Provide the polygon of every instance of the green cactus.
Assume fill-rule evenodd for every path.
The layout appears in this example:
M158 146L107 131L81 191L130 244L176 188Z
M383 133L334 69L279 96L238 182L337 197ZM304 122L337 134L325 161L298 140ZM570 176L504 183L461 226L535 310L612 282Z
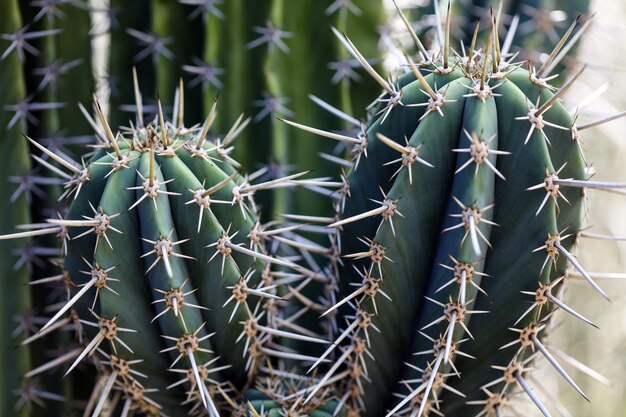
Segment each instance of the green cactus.
M27 334L32 330L28 321L31 313L30 291L27 285L29 276L26 265L17 264L14 255L15 245L0 241L0 269L0 292L0 329L3 335L0 350L0 367L3 371L0 395L0 414L5 415L26 416L27 412L26 408L16 411L14 407L16 399L15 391L20 389L21 376L31 367L28 349L16 349L16 339L7 335ZM11 156L1 167L0 195L9 196L11 204L4 208L0 229L4 233L9 232L15 224L28 223L30 218L27 208L28 184L23 183L24 178L23 174L31 169L26 142L19 139L19 132L22 127L21 123L14 123L12 127L5 131L5 127L10 124L12 115L0 110L0 125L3 131L0 135L0 146L2 155ZM0 62L0 89L3 93L0 99L0 109L12 105L25 95L24 77L18 56L14 54L3 58L4 62ZM11 32L21 27L21 23L16 1L9 1L3 8L3 12L0 18L0 33Z
M62 276L70 294L36 334L25 340L23 344L35 342L54 329L68 329L78 337L79 344L66 355L39 366L27 375L32 378L60 365L69 364L66 374L85 361L94 363L96 367L92 396L86 410L94 416L119 402L121 410L138 410L149 415L177 415L181 409L206 409L210 416L219 416L219 409L233 409L243 387L252 382L266 358L271 356L272 335L282 338L314 339L285 331L274 331L273 316L262 302L281 300L264 264L297 265L265 254L264 236L252 197L255 191L287 186L299 174L275 181L253 184L237 173L238 163L229 156L230 146L242 127L241 117L218 144L206 138L216 115L216 102L201 128L187 128L180 123L182 106L176 107L172 122L165 121L159 102L159 117L153 121L143 121L140 99L137 99L138 114L132 128L113 134L96 101L95 105L102 128L95 132L99 139L94 151L84 157L82 164L56 154L31 139L31 144L43 152L50 162L36 157L43 167L66 179L62 198L69 203L66 216L31 226L32 231L2 236L2 239L44 235L58 235L63 249Z
M550 68L558 62L560 49L572 46L560 44L542 66L531 72L507 61L494 30L494 18L488 45L480 50L472 46L462 58L451 55L449 24L441 29L445 36L443 53L416 64L407 58L409 71L394 81L387 81L370 66L346 36L346 45L384 89L361 136L342 136L294 122L287 123L313 133L353 144L352 167L338 193L337 218L328 225L340 235L344 267L333 278L341 289L335 302L327 300L327 315L339 315L337 321L343 325L335 336L335 342L319 359L334 358L326 368L317 363L321 380L307 393L305 404L320 390L335 388L350 415L372 416L419 415L498 415L509 406L515 391L525 391L545 416L550 415L528 384L532 360L541 355L584 397L583 393L543 343L552 316L560 309L587 323L592 323L566 305L560 298L563 285L571 275L582 275L601 296L608 297L571 254L582 232L584 190L622 188L625 184L588 181L578 128L559 100L580 74L580 70L558 90L549 84ZM328 383L339 375L344 376L333 385ZM573 24L562 42L572 34Z

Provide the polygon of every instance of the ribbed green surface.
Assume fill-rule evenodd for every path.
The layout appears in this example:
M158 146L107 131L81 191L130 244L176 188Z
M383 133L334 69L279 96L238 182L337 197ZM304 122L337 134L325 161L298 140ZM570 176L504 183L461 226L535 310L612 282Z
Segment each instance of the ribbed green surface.
M476 340L467 340L459 348L476 359L455 358L454 363L462 377L450 376L446 383L465 394L465 399L445 390L436 393L442 410L448 416L465 416L481 408L469 409L465 401L485 398L479 387L501 375L492 365L506 366L515 354L515 347L504 350L498 349L518 336L508 328L521 328L530 322L543 319L550 308L544 308L542 316L530 314L516 327L515 322L529 306L529 298L519 291L536 291L539 282L546 283L562 275L567 264L562 254L555 266L549 261L542 271L546 250L532 251L543 245L549 234L574 235L561 243L569 251L579 230L583 199L581 189L560 187L570 204L560 198L558 211L550 197L540 213L536 213L546 194L544 189L529 191L525 190L544 181L547 169L551 173L568 163L558 177L584 179L584 163L570 131L571 117L558 101L544 113L545 120L563 126L566 130L544 127L552 146L547 144L537 129L524 146L531 123L516 118L527 116L529 103L545 102L553 95L549 90L532 85L527 70L515 69L505 80L495 79L488 82L499 96L490 96L484 102L475 97L467 97L471 80L459 72L445 76L433 74L426 78L431 86L435 83L448 102L441 107L444 117L433 111L420 120L425 108L410 105L427 102L428 97L420 91L421 85L410 74L401 78L404 106L393 108L385 121L374 119L368 132L368 155L350 175L351 195L347 200L343 219L380 206L368 198L382 200L379 185L396 204L403 217L393 215L395 236L388 221L381 223L380 215L343 225L344 254L367 251L367 246L356 239L368 237L385 247L385 255L391 259L382 261L382 278L376 265L371 267L371 274L384 279L381 288L393 301L377 296L377 314L372 321L382 332L369 331L373 360L364 355L371 383L363 380L366 416L382 416L399 401L391 396L392 391L407 395L420 384L415 382L410 390L397 382L421 377L421 373L403 364L405 360L420 368L435 362L432 354L414 356L410 354L433 349L433 342L416 332L443 315L443 308L425 298L429 297L444 304L459 297L457 283L438 290L453 278L453 273L439 265L453 265L449 255L461 262L472 263L476 271L486 273L489 277L473 277L486 296L467 284L467 309L486 310L489 314L468 315L464 322ZM492 247L478 237L481 255L475 253L465 227L443 232L447 228L460 224L461 209L452 196L468 207L483 208L493 204L493 209L482 214L482 218L497 223L498 228L481 222L478 227ZM459 173L455 173L470 157L468 153L456 153L453 149L467 149L470 143L464 131L481 136L492 150L508 151L511 155L490 155L489 159L506 180L500 178L483 163L476 171L473 162ZM402 156L375 137L377 131L405 146L404 136L414 148L419 146L419 157L432 164L434 169L416 162L412 166L412 185L405 166L396 177L390 178L401 164L383 167L384 163ZM444 320L423 332L435 339L445 334L449 322ZM341 279L343 284L361 282L348 261ZM469 337L457 323L453 341ZM363 306L371 314L376 313L368 299ZM367 258L355 264L371 266L371 261ZM345 286L344 297L355 290ZM442 365L441 372L452 372Z
M79 285L88 281L90 277L81 272L91 269L85 262L95 262L102 269L113 268L108 275L120 281L109 281L107 285L119 295L101 288L93 312L109 319L116 317L117 326L133 329L137 333L119 333L120 338L131 348L133 355L117 343L117 355L126 359L144 359L132 368L149 376L137 380L150 388L159 388L161 392L148 396L163 406L167 413L176 415L185 396L178 390L164 390L167 386L181 377L166 371L179 353L177 349L168 355L158 352L175 344L161 336L181 337L185 333L192 333L201 328L198 338L216 332L214 336L200 344L200 348L211 349L213 353L196 352L195 359L199 365L220 355L216 366L233 365L229 369L211 376L215 381L231 381L240 386L246 378L243 342L235 343L242 330L241 322L249 317L242 306L229 324L229 319L235 303L222 307L232 292L227 287L234 285L247 270L255 267L254 259L237 253L225 260L223 275L221 254L208 263L216 248L207 246L216 242L224 232L238 233L232 240L233 244L245 244L254 220L252 208L246 207L247 215L245 219L237 206L213 204L210 210L203 210L201 231L197 232L199 205L186 203L194 197L189 190L207 189L230 177L213 162L193 157L182 147L175 156L155 156L154 179L160 181L160 190L177 194L173 195L160 194L155 199L147 198L131 210L128 209L144 195L143 189L133 190L128 188L142 186L145 178L149 178L151 152L139 149L129 150L122 146L121 150L131 161L127 168L108 175L115 155L101 152L95 155L89 164L90 178L71 205L66 220L78 220L94 216L89 204L109 215L120 214L111 219L111 226L124 234L108 229L106 233L109 242L101 235L96 246L95 233L70 241L65 265L75 283ZM180 312L185 323L171 310L152 323L153 318L165 308L164 303L151 304L164 297L156 291L182 287L185 292L197 290L183 299L186 304L205 306L208 310L182 306ZM193 258L169 257L173 273L170 277L162 259L151 270L156 254L141 256L154 250L154 242L162 238L169 239L172 243L188 240L172 247L174 253ZM93 289L80 300L78 311L82 319L95 321L89 312L93 301ZM235 179L211 195L211 199L231 200ZM175 368L190 368L186 355ZM77 236L88 228L72 228L71 236ZM248 284L253 285L258 279L258 272ZM248 300L249 305L254 308L254 300ZM89 331L91 339L96 332ZM179 137L180 141L191 137Z

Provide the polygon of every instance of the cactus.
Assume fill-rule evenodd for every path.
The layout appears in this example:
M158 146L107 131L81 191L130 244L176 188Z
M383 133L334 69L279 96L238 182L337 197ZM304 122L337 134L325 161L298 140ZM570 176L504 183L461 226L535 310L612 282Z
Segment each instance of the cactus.
M95 150L82 158L82 164L49 150L30 138L30 142L48 158L34 157L44 167L65 180L62 199L68 202L67 215L47 219L46 223L26 226L32 230L1 236L8 239L48 235L57 236L63 259L57 280L64 281L68 295L37 333L23 340L23 346L37 341L58 328L76 335L78 343L64 355L38 366L26 375L29 379L64 364L66 375L83 362L93 363L96 369L91 398L84 412L96 416L106 409L136 410L151 415L177 415L182 408L206 410L211 417L234 407L242 389L252 381L271 352L272 336L312 340L308 336L273 329L272 313L266 311L265 301L281 300L274 285L268 285L269 264L292 266L292 262L265 255L264 228L258 223L256 207L252 198L256 191L288 186L299 174L268 182L252 184L237 172L238 163L229 155L231 144L244 126L242 116L217 143L206 138L216 116L216 101L201 128L185 128L182 103L175 107L172 121L166 121L158 99L158 118L148 121L142 117L142 99L137 97L138 114L133 126L114 134L96 100L95 109L102 128L97 128ZM98 125L89 117L90 125Z
M529 70L508 61L509 51L501 48L495 17L491 17L490 35L482 50L476 47L476 33L464 57L452 56L450 41L450 13L448 8L442 55L432 56L417 44L422 53L418 62L406 57L407 73L389 82L371 67L348 37L338 33L355 57L384 90L372 107L371 117L357 137L340 135L287 120L288 124L310 132L354 145L350 169L335 197L336 219L307 218L336 230L335 242L340 239L344 266L328 277L340 288L338 295L325 299L325 316L335 316L339 327L333 344L310 369L318 369L319 380L305 395L305 404L322 390L335 389L349 415L372 416L474 415L487 416L502 415L519 391L525 392L545 417L551 414L531 387L533 361L541 355L578 393L587 398L544 342L553 316L561 311L593 326L592 322L564 303L561 297L565 282L579 277L589 282L593 297L609 298L573 255L576 244L584 235L582 217L586 190L624 188L626 184L589 181L581 144L580 131L623 115L579 126L560 102L563 95L572 86L584 67L557 89L550 84L551 70L576 38L567 43L576 26L575 21L541 67ZM336 248L330 257L335 266L338 253Z
M61 412L88 415L194 415L352 417L449 415L499 416L513 407L512 400L524 392L545 417L550 410L532 388L534 360L542 356L583 398L585 394L561 366L564 356L545 343L554 316L563 312L593 326L592 322L562 301L563 285L575 278L585 279L603 298L606 294L574 256L577 241L585 237L582 217L587 189L624 189L626 184L589 180L580 132L624 114L580 126L560 101L582 72L582 68L557 89L550 76L576 38L574 23L542 65L525 69L499 37L497 18L490 16L489 35L481 49L476 29L463 57L452 53L450 8L442 26L442 52L436 56L417 41L418 60L407 57L403 76L385 79L343 31L351 32L349 24L334 32L353 57L384 91L369 107L366 123L346 114L352 105L347 81L330 93L342 99L315 102L341 119L338 123L309 127L309 120L285 121L309 134L322 135L353 147L349 160L325 156L348 170L338 182L322 177L303 179L305 172L263 181L264 170L242 175L232 145L249 121L233 107L245 89L238 86L233 98L226 93L225 117L217 117L218 103L211 92L204 124L187 125L203 106L185 104L184 95L194 103L199 96L177 79L181 57L168 61L169 47L184 55L198 46L181 43L177 25L185 16L176 2L151 2L148 15L123 17L135 21L126 33L142 43L139 55L152 56L153 62L142 62L111 108L116 119L118 100L133 100L134 120L120 130L112 129L98 101L94 99L95 118L82 110L96 134L90 151L77 158L28 138L38 164L62 179L59 211L0 239L43 238L52 244L52 274L33 283L56 283L63 296L38 307L47 314L40 330L20 343L33 346L49 339L54 329L65 350L48 361L37 357L25 380L71 374L54 392L35 393L55 400L67 396ZM282 34L274 24L319 12L317 2L288 15L286 3L279 0L260 6L272 19L257 27L260 38L247 42L274 44L260 61L271 96L296 87L286 81L291 63L282 55ZM306 169L311 154L334 143L314 144L299 150L285 140L292 128L275 120L257 128L272 137L273 154L282 165L289 156ZM282 189L299 187L329 196L336 216L322 217L319 203L290 214L276 212L294 206ZM221 51L211 35L220 27L223 10L211 2L204 4L205 56L242 62L234 51ZM157 94L153 112L144 102L136 72L146 77L147 90L158 90L174 105L169 121ZM273 204L264 206L271 218L283 214L285 222L260 223L256 192L281 189ZM117 41L111 51L111 68L129 67L135 52ZM223 5L227 18L243 18L239 1ZM229 25L229 35L241 43L245 25ZM350 126L357 134L329 131L337 125ZM353 3L337 1L345 19ZM300 54L308 41L300 39L292 45ZM44 119L51 127L61 119L57 113ZM419 39L400 11L412 40ZM37 34L59 35L47 25ZM209 134L217 126L225 135Z

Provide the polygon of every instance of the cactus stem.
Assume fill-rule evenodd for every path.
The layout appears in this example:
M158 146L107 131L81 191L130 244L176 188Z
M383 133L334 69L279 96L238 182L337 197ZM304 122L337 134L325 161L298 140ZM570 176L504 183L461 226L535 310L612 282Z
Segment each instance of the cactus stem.
M514 377L517 381L520 386L526 393L539 409L544 416L545 417L552 417L548 411L545 407L541 402L520 372L516 370L513 374Z

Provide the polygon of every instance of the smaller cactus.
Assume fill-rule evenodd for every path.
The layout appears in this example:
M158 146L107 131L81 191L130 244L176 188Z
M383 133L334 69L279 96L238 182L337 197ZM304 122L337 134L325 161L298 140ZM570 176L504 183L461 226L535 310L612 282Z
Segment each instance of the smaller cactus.
M271 275L271 264L305 270L289 261L266 255L266 236L273 234L260 224L253 196L256 191L295 185L297 174L263 183L253 183L236 171L239 165L230 155L233 141L249 121L240 116L225 136L211 139L208 134L217 113L215 101L203 125L185 128L181 104L174 107L172 122L166 120L158 99L158 114L150 121L142 119L142 99L136 96L137 118L132 126L114 134L94 97L98 123L88 116L89 123L96 128L97 144L79 163L46 148L29 138L30 143L46 156L33 156L42 166L65 180L62 200L68 203L67 214L28 227L33 230L0 236L1 240L46 235L57 236L63 260L54 262L61 267L57 281L65 282L67 298L55 307L55 312L36 333L21 344L30 344L56 329L71 330L79 341L67 353L27 373L28 379L67 363L66 375L84 361L96 365L93 399L85 412L95 417L121 395L124 410L135 410L150 415L180 415L181 409L202 410L214 417L225 410L235 410L243 388L252 383L274 355L283 355L273 347L275 339L326 343L296 330L281 329L275 316L281 312L281 298Z

